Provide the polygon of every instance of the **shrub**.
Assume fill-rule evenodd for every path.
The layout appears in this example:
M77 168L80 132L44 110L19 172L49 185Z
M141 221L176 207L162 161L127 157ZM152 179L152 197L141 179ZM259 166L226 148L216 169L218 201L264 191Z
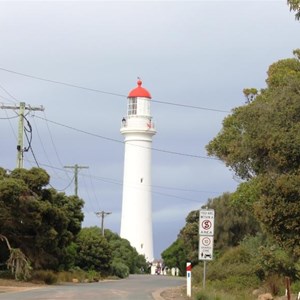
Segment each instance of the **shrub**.
M121 262L115 261L111 263L112 274L119 277L120 278L125 278L129 276L129 270L128 266Z
M297 282L292 282L291 288L292 292L296 294L297 292L297 295L300 291L300 281L295 281Z
M101 278L101 277L100 273L94 270L89 270L87 273L87 278L89 282L96 282L100 280Z
M265 281L264 285L268 291L274 295L284 294L285 288L285 283L284 278L279 276L280 275L273 274L275 275L270 275Z
M58 277L53 271L45 270L37 270L32 273L32 275L31 280L35 282L41 282L49 285L57 283L58 279Z
M195 300L210 300L209 296L203 291L199 292L198 292L195 297Z

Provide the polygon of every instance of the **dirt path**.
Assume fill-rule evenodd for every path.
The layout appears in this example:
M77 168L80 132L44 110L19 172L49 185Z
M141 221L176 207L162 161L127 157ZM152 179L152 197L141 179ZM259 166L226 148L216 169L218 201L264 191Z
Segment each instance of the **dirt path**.
M161 293L161 297L165 300L184 300L191 299L186 296L186 291L185 287L175 287L166 290Z
M36 284L28 282L16 281L14 280L0 279L0 293L7 292L18 291L22 291L37 288L41 287L44 285L38 284Z

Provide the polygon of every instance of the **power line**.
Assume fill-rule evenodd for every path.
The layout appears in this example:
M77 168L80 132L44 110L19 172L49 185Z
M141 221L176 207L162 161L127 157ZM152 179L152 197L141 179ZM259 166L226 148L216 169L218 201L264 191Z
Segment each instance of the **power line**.
M46 127L47 127L51 142L55 153L58 161L61 166L62 168L63 166L63 164L61 159L59 155L56 147L54 141L49 125L47 121L46 122ZM64 173L69 177L67 178L71 179L69 176L69 175L67 171ZM43 111L45 119L47 119L45 111Z
M85 90L98 93L110 95L120 97L127 98L127 95L122 94L118 93L105 91L93 88L86 87L79 85L64 82L56 80L47 79L42 77L31 75L15 71L0 67L0 70L14 74L38 80L52 83L74 88ZM211 108L197 106L185 104L176 103L174 102L151 99L152 102L162 104L175 106L189 108L201 110L218 112L225 113L230 113L230 111L223 110Z
M83 130L67 125L38 116L34 116L42 120L44 120L54 124L60 126L82 133L99 138L110 141L118 143L124 144L124 141L119 140L112 138L107 137L97 134L93 133ZM205 156L201 156L192 154L183 153L169 150L160 149L156 148L150 148L154 151L170 154L195 158L201 159L216 160L220 160L217 158ZM149 149L148 147L138 145L130 143L127 145L138 147Z
M79 169L84 169L84 168L86 169L90 167L86 166L80 166L76 164L73 166L65 166L64 168L74 169L75 186L75 191L74 195L77 196L78 196L78 173Z
M104 218L109 215L113 213L111 212L100 211L95 213L98 217L101 217L101 226L102 236L104 236Z
M201 191L190 189L166 187L162 186L151 185L152 188L163 188L176 191L192 192L203 193L210 193L219 194L222 192L212 191ZM124 184L122 182L116 179L101 177L94 175L91 174L90 177L96 180L102 181L103 182L121 186ZM198 203L202 201L200 200L196 200L184 197L158 192L152 190L152 193L155 194L168 197L170 198L174 198L192 202L196 202ZM50 168L54 168L58 170L63 171L65 171L58 167L56 167L50 166L46 164L40 163L40 165ZM84 176L82 177L88 176L84 174L80 174L80 176ZM135 188L139 188L140 190L140 187L133 187ZM68 188L70 185L69 183Z
M18 99L17 99L10 93L1 85L0 84L0 88L8 95L15 100L16 101L9 100L8 101L15 103L15 101L19 102L18 101Z
M17 116L12 117L0 118L2 120L9 120L14 119L19 117Z
M30 124L26 118L25 113L26 110L31 111L40 111L44 110L43 106L37 107L33 107L29 105L28 104L27 106L25 102L20 102L19 106L15 104L14 106L10 105L3 105L5 104L0 105L0 109L12 109L14 110L19 109L19 115L18 134L17 155L17 168L23 168L23 162L24 156L23 158L24 151L28 151L29 147L30 148L31 140L28 148L23 149L24 135L24 130L27 138L27 133L24 127L24 120L25 118L29 127L28 133L29 132L31 133L31 137L32 139L32 129ZM32 153L34 157L35 159L34 153Z

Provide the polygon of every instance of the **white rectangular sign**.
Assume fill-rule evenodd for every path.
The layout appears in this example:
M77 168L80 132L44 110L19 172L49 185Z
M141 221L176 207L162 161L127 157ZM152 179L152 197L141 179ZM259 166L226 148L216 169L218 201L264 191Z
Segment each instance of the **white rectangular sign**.
M199 234L202 236L213 236L214 234L214 210L212 209L205 209L199 211Z
M213 246L214 240L213 236L200 236L199 243L199 260L212 260L213 258Z

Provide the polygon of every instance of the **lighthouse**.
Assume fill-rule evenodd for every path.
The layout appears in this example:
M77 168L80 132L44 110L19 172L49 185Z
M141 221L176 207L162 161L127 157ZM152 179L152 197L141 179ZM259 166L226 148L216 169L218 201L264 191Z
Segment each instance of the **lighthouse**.
M127 116L123 118L120 132L124 137L125 148L124 161L123 189L122 206L121 227L120 236L128 240L138 253L144 255L147 261L152 262L154 258L153 253L152 213L151 180L151 152L152 138L156 132L150 110L151 94L143 87L140 78L137 82L137 87L130 91L128 97Z

